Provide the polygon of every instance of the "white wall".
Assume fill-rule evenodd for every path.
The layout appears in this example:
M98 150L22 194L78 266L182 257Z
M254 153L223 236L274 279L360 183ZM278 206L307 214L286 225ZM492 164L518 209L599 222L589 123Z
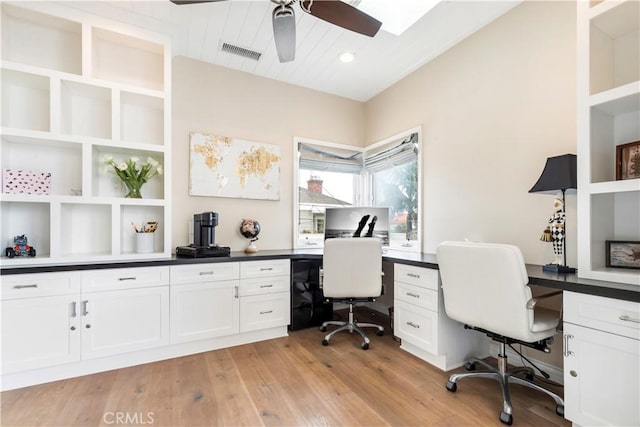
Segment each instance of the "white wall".
M575 3L555 2L525 2L366 103L366 144L371 143L417 125L422 125L424 146L423 153L424 176L423 195L423 251L432 253L442 240L468 238L472 240L511 243L520 246L527 262L541 265L554 259L551 244L539 242L539 238L552 212L553 195L528 194L542 171L546 157L576 152L576 87ZM567 198L568 263L576 267L576 193Z
M292 247L293 195L292 156L294 136L362 146L364 138L364 107L362 103L208 64L183 57L173 59L173 143L172 147L173 165L172 197L173 219L172 238L174 246L189 244L189 223L195 212L216 211L219 215L219 225L216 229L216 243L242 251L248 242L240 234L238 230L242 218L253 218L260 222L262 229L257 245L259 249L284 249ZM188 196L189 170L189 133L193 131L210 133L281 146L281 201L272 201Z

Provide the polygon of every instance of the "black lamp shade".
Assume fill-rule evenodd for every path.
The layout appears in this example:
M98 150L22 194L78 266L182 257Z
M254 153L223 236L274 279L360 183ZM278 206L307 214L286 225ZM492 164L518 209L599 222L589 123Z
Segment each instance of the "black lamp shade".
M564 193L567 189L577 189L577 156L573 154L566 154L547 158L544 169L538 180L529 191L529 193L536 193L547 192L552 193L560 190Z

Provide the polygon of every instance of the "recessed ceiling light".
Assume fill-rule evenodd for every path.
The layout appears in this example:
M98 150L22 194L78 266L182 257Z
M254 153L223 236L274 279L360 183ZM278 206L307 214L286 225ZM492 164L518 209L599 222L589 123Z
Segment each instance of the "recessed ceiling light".
M355 53L347 51L344 52L339 55L339 57L340 61L344 63L348 63L352 62L355 58Z
M403 0L399 1L379 0L360 0L356 7L360 10L374 17L383 23L382 29L394 35L399 36L416 22L440 2L440 0Z

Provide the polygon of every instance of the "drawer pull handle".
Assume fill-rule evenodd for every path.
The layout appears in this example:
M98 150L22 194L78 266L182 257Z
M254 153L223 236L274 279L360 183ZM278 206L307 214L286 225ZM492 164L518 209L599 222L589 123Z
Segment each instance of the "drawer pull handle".
M76 305L77 305L75 301L71 303L71 317L74 318L77 316ZM72 330L74 330L73 328Z
M239 286L234 286L234 298L238 299L239 297Z
M420 325L412 322L410 321L405 323L407 324L407 325L417 329L421 328L420 327Z
M640 323L640 319L635 319L627 315L623 315L619 316L619 319L623 321L631 322L636 323Z
M265 314L269 314L273 312L273 310L268 310L270 311L261 311L260 313L261 315Z
M87 310L88 300L84 300L83 302L82 300L82 315L85 316L86 316L90 313Z
M566 358L567 357L574 355L574 352L569 350L569 340L574 338L574 336L570 334L565 334L563 338L564 339L563 346L563 354Z
M406 295L409 296L420 299L420 295L418 294L407 292Z
M122 277L117 280L121 281L125 281L134 280L135 282L136 278L136 277Z
M420 275L418 274L411 273L407 273L407 276L410 277L411 277L419 279L420 277Z
M274 269L271 267L267 267L269 268L260 268L260 271L271 271Z
M260 285L260 288L271 288L274 286L271 284L267 285Z
M200 274L198 275L213 275L214 273L214 271L203 271L198 273Z
M14 285L13 288L16 289L34 288L38 288L38 284L30 284L28 285Z

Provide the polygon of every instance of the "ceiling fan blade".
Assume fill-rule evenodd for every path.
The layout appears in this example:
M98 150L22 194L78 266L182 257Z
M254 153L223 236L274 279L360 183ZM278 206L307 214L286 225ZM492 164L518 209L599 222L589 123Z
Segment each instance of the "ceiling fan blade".
M279 5L273 11L272 16L274 36L274 39L280 63L293 61L295 58L296 32L295 27L295 14L293 8L289 5Z
M177 5L184 5L202 3L216 2L223 1L227 1L225 0L169 0L173 3Z
M333 24L358 33L371 37L375 35L381 27L382 23L369 15L346 3L338 0L301 0L300 3L303 10L308 13L318 18Z

